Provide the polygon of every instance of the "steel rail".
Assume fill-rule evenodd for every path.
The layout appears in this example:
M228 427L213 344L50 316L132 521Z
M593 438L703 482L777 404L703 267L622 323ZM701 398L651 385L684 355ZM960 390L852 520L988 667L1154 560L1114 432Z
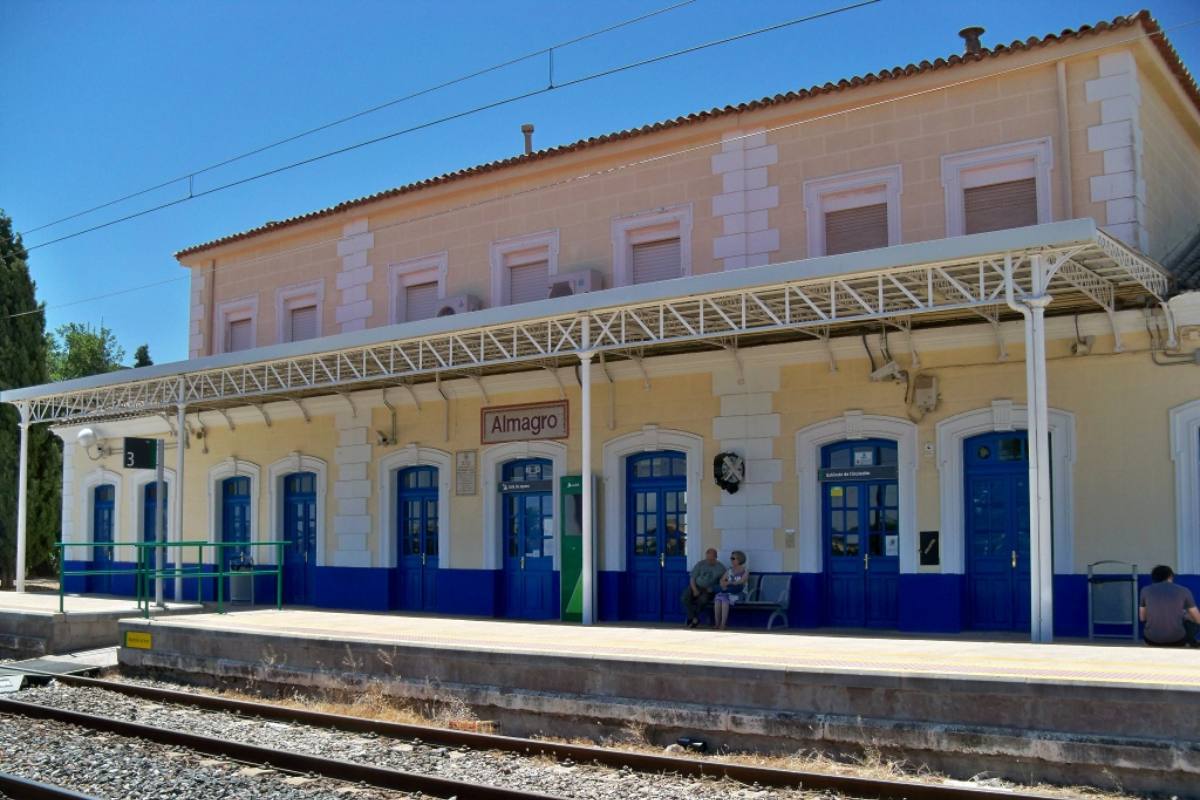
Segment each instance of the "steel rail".
M17 800L98 800L94 796L82 794L68 789L43 783L12 774L0 772L0 796L11 797Z
M781 769L720 761L633 752L595 746L563 743L378 720L288 707L278 705L78 676L52 676L65 685L101 689L156 702L176 704L350 732L433 743L447 746L545 756L649 773L675 773L690 777L728 778L747 785L838 792L850 797L880 800L1048 800L1045 795L979 787L965 787Z
M303 774L316 774L327 778L409 793L419 792L441 798L456 798L460 800L564 800L550 795L465 782L283 750L264 747L74 711L0 697L0 713L53 721L190 750L223 759L267 766Z

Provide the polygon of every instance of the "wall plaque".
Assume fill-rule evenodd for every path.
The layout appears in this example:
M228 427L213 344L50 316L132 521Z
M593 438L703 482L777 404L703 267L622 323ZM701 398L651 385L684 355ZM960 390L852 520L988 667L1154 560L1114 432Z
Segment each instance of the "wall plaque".
M474 496L477 491L477 450L472 450L456 451L455 457L456 495L461 496Z
M487 407L481 409L481 442L485 444L544 439L563 439L568 437L568 404L566 400L545 403Z

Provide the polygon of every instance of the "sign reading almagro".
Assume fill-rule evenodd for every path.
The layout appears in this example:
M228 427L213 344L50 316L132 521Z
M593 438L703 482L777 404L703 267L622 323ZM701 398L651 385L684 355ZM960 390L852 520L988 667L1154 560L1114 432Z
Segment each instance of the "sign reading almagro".
M542 403L492 407L486 407L481 410L481 443L487 444L540 439L564 439L568 437L568 404L566 400Z

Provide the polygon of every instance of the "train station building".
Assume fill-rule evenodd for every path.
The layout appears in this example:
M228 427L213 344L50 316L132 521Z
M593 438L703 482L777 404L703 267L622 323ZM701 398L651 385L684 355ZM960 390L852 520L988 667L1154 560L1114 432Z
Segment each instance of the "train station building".
M123 468L124 437L165 438L168 540L245 543L221 557L271 565L283 556L285 605L515 619L678 622L689 568L710 548L745 551L751 573L783 576L789 626L936 632L1028 632L1036 641L1088 633L1088 564L1174 565L1180 583L1200 587L1200 91L1155 21L1144 14L1001 46L969 41L954 55L518 155L436 177L184 249L176 257L191 276L188 360L3 393L29 424L49 421L64 444L62 531L71 570L133 564L133 543L156 537L154 471ZM132 593L132 576L72 577L73 592ZM185 576L166 585L167 597L214 593ZM181 550L184 568L217 556Z

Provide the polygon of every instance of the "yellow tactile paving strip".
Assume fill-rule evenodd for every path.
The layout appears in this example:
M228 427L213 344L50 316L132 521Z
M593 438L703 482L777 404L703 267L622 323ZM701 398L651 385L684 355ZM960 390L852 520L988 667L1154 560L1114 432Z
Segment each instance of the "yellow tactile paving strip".
M159 620L151 625L210 629L377 643L388 646L416 645L469 650L707 665L746 666L787 671L969 678L1036 683L1096 684L1200 689L1200 650L1161 650L1138 646L1036 645L1025 643L911 639L863 638L809 634L772 635L663 628L597 627L391 615L285 610L196 615Z

